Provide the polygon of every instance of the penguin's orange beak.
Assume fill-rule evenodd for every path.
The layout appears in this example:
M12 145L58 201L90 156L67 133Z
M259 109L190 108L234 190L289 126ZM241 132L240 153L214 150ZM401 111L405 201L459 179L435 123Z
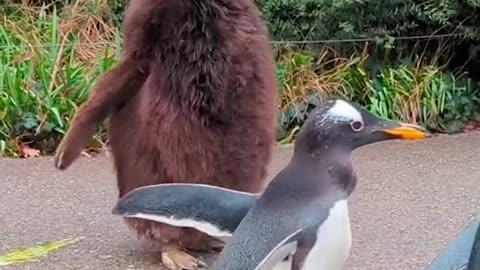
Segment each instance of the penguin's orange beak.
M430 135L423 127L416 125L404 123L398 123L398 125L393 126L386 128L380 129L380 131L385 132L383 133L389 134L401 139L422 139L426 137L429 137Z

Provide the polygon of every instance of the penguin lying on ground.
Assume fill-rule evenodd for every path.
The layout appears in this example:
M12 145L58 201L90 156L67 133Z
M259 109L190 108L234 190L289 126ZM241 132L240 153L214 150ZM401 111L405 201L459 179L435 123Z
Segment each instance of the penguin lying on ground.
M415 125L400 123L377 117L357 104L339 100L332 100L322 104L312 111L300 131L294 145L294 153L290 162L271 182L263 194L251 194L204 185L184 184L147 186L133 191L119 201L113 213L120 215L134 215L138 217L181 226L192 227L218 238L229 239L213 269L224 270L290 269L295 270L341 270L350 254L351 236L347 200L356 186L356 177L351 164L351 152L360 146L391 139L420 139L428 135L424 129Z
M460 233L456 239L450 242L446 250L438 254L431 264L429 266L426 270L480 270L480 220L474 220L469 223Z
M119 200L112 212L116 215L120 215L124 217L133 217L168 224L174 226L194 228L219 240L225 242L231 235L246 214L254 204L256 200L260 195L223 188L209 185L185 183L173 183L171 184L162 184L145 186L132 190Z

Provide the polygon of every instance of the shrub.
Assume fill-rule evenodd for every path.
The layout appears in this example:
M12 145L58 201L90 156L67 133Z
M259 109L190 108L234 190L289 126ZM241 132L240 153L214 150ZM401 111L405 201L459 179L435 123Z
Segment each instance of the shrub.
M122 25L124 14L124 12L129 0L108 0L108 5L109 5L116 23L115 24L116 26L120 28Z
M388 35L392 36L423 35L432 33L440 29L445 33L459 32L469 39L480 41L480 16L479 12L480 1L440 0L419 1L415 0L298 0L254 0L261 12L274 38L281 40L306 40L359 37L364 36L370 37ZM121 21L128 0L108 0L109 5Z
M306 118L310 110L319 103L329 98L340 97L356 101L375 114L387 118L420 124L434 132L443 132L452 133L461 131L470 120L480 121L480 91L479 84L468 78L457 78L451 73L444 73L436 64L422 65L415 65L407 61L403 64L399 64L385 67L375 72L368 71L365 67L365 55L347 58L335 57L327 62L322 60L329 54L336 54L329 49L324 49L316 56L310 50L292 51L282 55L277 61L277 74L280 87L280 98L279 137L290 141L292 137L289 132L296 131ZM328 62L335 62L332 66Z
M32 143L46 152L50 152L55 149L60 135L66 130L69 121L73 115L77 106L84 101L97 77L115 62L115 50L103 44L88 44L84 41L91 39L93 43L100 41L105 34L112 34L106 27L99 31L97 22L92 14L83 17L78 14L72 17L68 15L58 16L55 8L51 14L45 13L45 8L31 9L10 6L10 12L8 18L4 15L2 19L5 23L0 26L0 88L0 154L15 155L22 145ZM70 43L82 43L87 46L75 46ZM93 28L98 30L97 37L93 32ZM54 46L42 46L42 44L54 44ZM71 20L79 24L73 24Z
M470 72L472 77L480 79L480 61L472 63L472 58L478 57L477 53L467 53L478 50L478 42L480 42L480 1L444 0L431 0L427 1L409 0L276 0L254 0L259 8L271 34L271 39L288 41L295 40L330 40L360 38L374 38L372 42L365 43L369 46L371 61L378 63L396 63L401 59L407 57L413 59L419 55L428 62L431 58L437 58L451 70L457 70L460 74L464 71ZM351 42L331 44L342 56L349 56L357 50L363 48L365 44ZM120 25L127 0L107 0L115 15L119 26ZM391 36L429 36L433 34L453 34L460 35L453 37L449 36L431 39L427 38L408 40L392 40ZM309 49L318 49L319 46L309 45ZM449 64L453 57L453 62Z
M442 28L441 32L450 33L458 31L471 39L480 40L480 30L478 10L480 6L480 2L476 1L444 0L419 1L413 0L287 0L255 0L269 26L270 31L275 38L287 40L308 40L359 37L420 35L430 34Z

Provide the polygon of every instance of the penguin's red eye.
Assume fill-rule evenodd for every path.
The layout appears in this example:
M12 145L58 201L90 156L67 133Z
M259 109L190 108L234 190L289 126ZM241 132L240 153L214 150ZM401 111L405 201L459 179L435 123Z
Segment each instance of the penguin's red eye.
M352 130L357 131L358 131L362 130L364 126L362 122L358 121L352 121L350 124L350 125L352 129Z

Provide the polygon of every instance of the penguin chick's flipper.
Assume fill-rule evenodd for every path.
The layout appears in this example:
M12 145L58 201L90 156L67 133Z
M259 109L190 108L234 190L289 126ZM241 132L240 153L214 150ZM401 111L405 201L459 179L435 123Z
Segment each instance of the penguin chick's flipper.
M112 212L113 214L125 217L144 219L179 227L190 227L223 241L227 240L253 205L260 194L255 194L203 184L175 183L167 183L140 187L129 192L118 201Z
M462 230L456 239L450 242L446 250L438 254L426 270L480 270L480 260L477 258L475 263L475 257L479 257L480 257L480 220L473 221L464 228Z
M141 61L128 58L120 61L117 65L100 76L90 93L88 98L80 107L72 121L68 131L57 150L54 160L55 167L59 169L64 170L70 166L73 162L78 157L90 138L92 137L100 123L105 119L113 108L126 101L133 96L139 91L147 76L146 68L141 63Z
M169 270L195 270L203 268L206 266L206 263L201 260L194 257L183 251L181 247L176 244L170 243L164 245L161 252L162 262Z

